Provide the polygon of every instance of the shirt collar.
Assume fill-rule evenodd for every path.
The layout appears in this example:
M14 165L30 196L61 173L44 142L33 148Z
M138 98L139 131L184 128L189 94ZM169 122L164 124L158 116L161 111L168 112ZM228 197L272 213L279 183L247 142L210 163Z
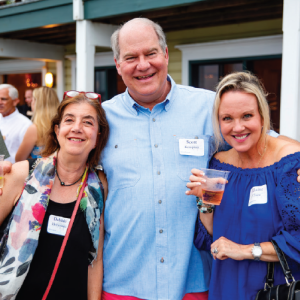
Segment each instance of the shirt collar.
M170 108L172 103L175 99L174 94L175 94L176 84L175 82L170 75L167 75L167 79L171 84L171 89L163 102L157 104L156 106L161 105L162 105L165 110L168 111ZM125 103L129 108L135 115L138 115L140 111L149 111L149 109L145 108L134 101L134 100L130 95L127 88L124 94L125 98L124 97Z
M17 107L14 112L5 117L2 116L2 114L0 114L1 115L1 119L6 121L10 121L8 120L15 118L17 114L19 114Z

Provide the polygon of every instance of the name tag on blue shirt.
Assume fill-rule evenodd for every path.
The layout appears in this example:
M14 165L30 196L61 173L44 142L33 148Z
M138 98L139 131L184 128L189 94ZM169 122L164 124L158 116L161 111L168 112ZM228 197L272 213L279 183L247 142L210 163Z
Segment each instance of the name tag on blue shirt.
M70 220L69 218L59 217L61 216L50 215L49 217L47 231L48 233L53 234L64 236L65 236Z
M253 187L250 191L250 195L248 207L249 206L256 204L263 204L267 203L267 186L265 183L265 185Z
M202 139L179 139L179 151L181 155L187 155L200 156L204 156L204 140Z

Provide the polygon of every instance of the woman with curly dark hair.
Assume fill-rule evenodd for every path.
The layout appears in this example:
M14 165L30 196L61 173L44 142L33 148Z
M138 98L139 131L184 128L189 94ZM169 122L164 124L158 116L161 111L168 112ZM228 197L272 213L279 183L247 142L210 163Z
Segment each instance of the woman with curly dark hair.
M57 115L52 119L51 128L47 136L46 145L41 157L34 161L24 161L14 164L11 173L6 175L3 194L0 198L0 225L4 221L15 206L4 233L0 246L0 299L64 299L100 299L103 273L102 252L104 231L103 226L103 203L107 189L104 179L100 181L94 168L97 164L98 158L108 139L108 126L103 109L100 104L100 94L70 91L65 93L65 99L59 104Z

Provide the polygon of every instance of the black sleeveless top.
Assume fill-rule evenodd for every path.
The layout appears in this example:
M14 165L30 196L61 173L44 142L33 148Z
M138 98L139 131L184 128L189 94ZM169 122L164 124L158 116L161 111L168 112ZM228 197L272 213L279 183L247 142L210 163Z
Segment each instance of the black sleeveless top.
M46 300L61 300L65 299L80 300L87 299L88 262L89 251L93 249L92 239L87 225L84 213L79 208L77 212L63 256L54 281L48 296ZM17 295L16 300L22 300L26 299L35 300L41 300L49 282L57 257L61 247L64 236L48 233L48 222L51 215L67 218L71 218L72 213L75 206L76 201L65 204L58 203L50 200L48 206L41 229L37 247L28 273L20 290ZM30 170L35 160L31 160L30 165Z

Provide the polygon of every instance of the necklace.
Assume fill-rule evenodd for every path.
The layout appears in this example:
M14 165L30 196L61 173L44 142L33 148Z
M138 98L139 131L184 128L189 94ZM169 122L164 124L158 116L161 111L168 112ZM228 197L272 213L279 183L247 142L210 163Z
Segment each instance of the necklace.
M62 181L61 180L57 171L56 165L55 167L55 172L60 182L61 186L71 186L75 184L81 180L83 176L85 171L83 173L79 179L73 183L71 184L66 184Z
M258 163L256 167L257 169L266 151L267 147L267 136L265 140L265 145L263 151L263 152L261 155L259 151L257 152L260 154L260 158Z

